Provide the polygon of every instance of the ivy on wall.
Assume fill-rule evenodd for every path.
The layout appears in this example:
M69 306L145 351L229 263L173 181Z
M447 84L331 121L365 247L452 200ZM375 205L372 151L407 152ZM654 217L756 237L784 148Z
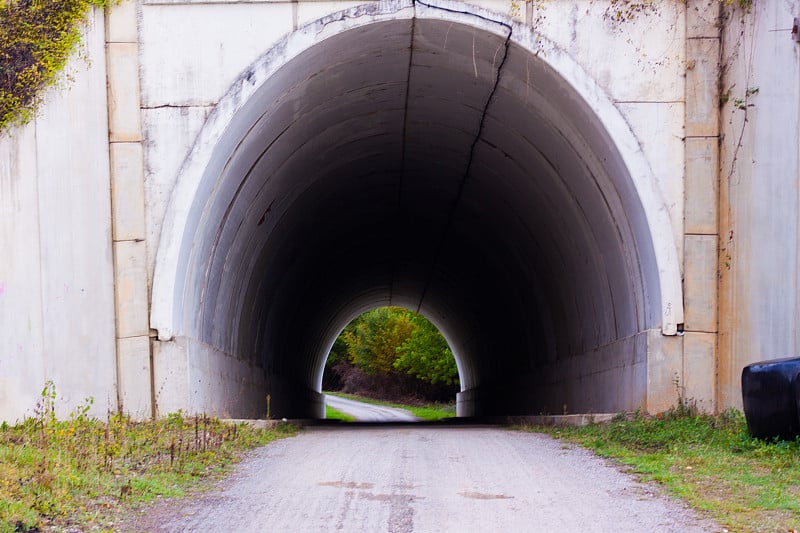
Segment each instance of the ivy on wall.
M0 0L0 133L12 124L21 124L30 120L35 110L36 96L41 90L54 82L81 38L81 28L92 6L106 8L113 0Z

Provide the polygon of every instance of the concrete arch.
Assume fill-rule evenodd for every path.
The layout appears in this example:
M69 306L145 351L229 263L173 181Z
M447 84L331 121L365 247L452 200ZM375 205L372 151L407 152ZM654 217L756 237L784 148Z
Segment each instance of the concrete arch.
M597 411L641 406L647 387L647 331L674 334L683 314L680 269L668 214L640 145L614 104L572 58L525 27L458 3L425 4L394 1L360 6L314 22L286 37L247 70L215 107L182 168L164 221L153 283L151 321L162 344L178 346L172 353L189 361L176 370L189 385L187 402L195 408L241 415L259 412L264 388L275 398L276 414L299 415L319 412L318 387L325 356L339 329L365 308L393 304L423 311L444 332L458 356L462 379L462 413L539 412L568 402L573 408ZM199 392L223 366L231 373L218 392ZM488 310L505 303L512 316L496 318ZM502 328L514 330L513 340L499 340ZM366 249L370 261L353 259ZM464 268L477 258L483 268ZM332 257L323 274L317 266Z

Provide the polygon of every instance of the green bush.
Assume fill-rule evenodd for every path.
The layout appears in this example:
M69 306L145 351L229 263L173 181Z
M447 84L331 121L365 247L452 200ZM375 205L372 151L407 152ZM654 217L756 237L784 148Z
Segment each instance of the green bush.
M11 124L21 124L31 119L35 110L37 94L44 88L52 84L80 40L82 25L92 7L107 7L113 0L0 0L0 133Z

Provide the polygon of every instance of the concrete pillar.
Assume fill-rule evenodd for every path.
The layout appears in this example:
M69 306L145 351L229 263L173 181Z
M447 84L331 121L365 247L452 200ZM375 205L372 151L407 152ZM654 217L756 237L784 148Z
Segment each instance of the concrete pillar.
M149 330L148 281L147 277L143 158L140 107L137 12L135 0L125 0L111 7L106 18L106 51L109 111L109 145L110 161L116 315L118 406L120 410L138 418L153 416L151 361Z
M683 336L665 336L658 330L648 330L647 335L647 401L646 410L650 413L656 413L664 411L675 405L679 386L683 387Z
M685 129L684 285L685 333L683 341L683 363L680 373L680 387L684 398L696 401L701 409L712 412L717 409L716 386L718 316L718 269L719 141L720 3L716 0L688 0L686 9L687 25L686 60Z

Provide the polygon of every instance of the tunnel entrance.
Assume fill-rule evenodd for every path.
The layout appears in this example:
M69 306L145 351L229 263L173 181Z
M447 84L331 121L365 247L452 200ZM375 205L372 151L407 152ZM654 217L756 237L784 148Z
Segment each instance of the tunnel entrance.
M607 412L644 406L653 376L648 357L657 336L673 334L682 317L680 274L669 220L637 141L612 103L572 59L525 28L476 9L469 13L417 4L381 2L322 19L287 37L242 75L210 116L180 174L162 232L153 289L151 322L159 337L154 353L155 392L160 412L179 407L237 416L263 416L264 396L270 394L273 416L320 416L324 408L320 392L324 361L338 332L357 315L377 306L400 306L424 313L444 334L458 359L461 379L458 405L459 415Z

